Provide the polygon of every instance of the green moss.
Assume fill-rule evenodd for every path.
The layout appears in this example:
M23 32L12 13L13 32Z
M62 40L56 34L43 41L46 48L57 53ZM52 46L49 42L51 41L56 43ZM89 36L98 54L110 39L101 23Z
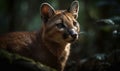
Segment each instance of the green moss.
M6 65L5 66L7 70L7 67L14 67L10 69L13 70L19 70L19 69L22 70L38 71L56 71L56 70L39 62L35 62L35 61L26 57L18 55L19 54L11 53L2 49L0 49L0 65L3 65L3 68L5 63ZM17 68L17 69L13 69L16 68Z

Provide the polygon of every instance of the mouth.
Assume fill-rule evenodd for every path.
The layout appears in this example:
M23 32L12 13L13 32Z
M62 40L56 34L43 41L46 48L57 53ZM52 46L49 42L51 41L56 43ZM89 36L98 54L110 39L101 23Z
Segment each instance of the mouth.
M76 39L71 39L71 40L67 42L72 43L76 41Z
M67 34L63 34L63 39L67 42L71 43L76 41L78 39L78 35L74 36Z

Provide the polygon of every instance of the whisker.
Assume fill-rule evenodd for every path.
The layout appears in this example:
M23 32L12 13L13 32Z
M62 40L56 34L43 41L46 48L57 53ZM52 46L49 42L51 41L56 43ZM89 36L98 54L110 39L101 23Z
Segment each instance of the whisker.
M80 32L79 35L84 34L86 34L86 32Z

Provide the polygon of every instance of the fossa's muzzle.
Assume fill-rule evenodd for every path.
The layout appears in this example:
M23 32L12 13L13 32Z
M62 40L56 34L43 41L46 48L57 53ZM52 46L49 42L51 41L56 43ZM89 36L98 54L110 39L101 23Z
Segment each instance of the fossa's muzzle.
M63 38L66 39L70 38L68 39L70 39L69 42L72 42L78 39L78 32L77 32L73 29L67 29L65 33L63 34Z

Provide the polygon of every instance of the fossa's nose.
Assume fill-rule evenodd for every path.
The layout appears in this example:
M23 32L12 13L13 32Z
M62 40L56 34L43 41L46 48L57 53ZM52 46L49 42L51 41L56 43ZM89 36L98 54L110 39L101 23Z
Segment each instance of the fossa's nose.
M73 34L71 35L73 39L76 39L77 38L77 34Z
M72 30L69 30L69 33L73 39L76 39L78 34L74 29L70 29Z

